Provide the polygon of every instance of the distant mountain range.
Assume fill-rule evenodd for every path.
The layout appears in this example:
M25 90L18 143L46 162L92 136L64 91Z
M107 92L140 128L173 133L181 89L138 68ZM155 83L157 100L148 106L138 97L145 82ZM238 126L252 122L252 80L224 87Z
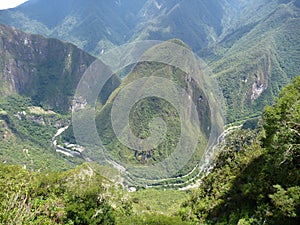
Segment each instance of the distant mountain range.
M114 45L119 45L131 40L140 39L152 39L167 40L174 37L180 38L194 49L200 49L212 42L227 29L232 18L238 10L238 1L216 0L211 1L207 0L201 1L196 0L188 1L177 0L173 1L157 0L121 0L117 1L73 0L55 1L45 0L31 0L14 9L5 10L0 13L0 21L5 24L19 28L27 32L36 33L58 38L73 43L87 51L95 54L99 53L101 47L105 49Z
M96 56L113 47L136 40L167 40L173 38L180 38L186 43L200 56L207 62L218 80L228 105L227 118L229 122L257 115L265 105L273 102L273 98L277 95L281 87L288 83L294 77L300 74L299 49L300 41L300 0L257 0L253 1L239 0L193 0L189 1L179 0L121 0L117 1L73 0L60 1L56 0L30 0L24 4L14 9L0 11L0 22L23 30L27 32L40 34L70 42Z

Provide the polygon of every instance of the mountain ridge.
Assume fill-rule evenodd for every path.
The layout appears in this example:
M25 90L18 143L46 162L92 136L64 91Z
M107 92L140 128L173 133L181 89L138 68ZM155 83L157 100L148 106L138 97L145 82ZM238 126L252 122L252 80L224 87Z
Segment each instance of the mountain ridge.
M272 103L281 88L300 72L299 63L299 20L299 0L257 0L251 2L243 0L185 1L176 0L170 1L161 0L125 1L104 1L96 4L96 1L69 0L62 3L58 1L39 0L29 2L17 8L0 12L0 22L23 29L30 32L56 37L73 43L92 54L97 56L111 48L129 42L152 39L167 40L173 38L180 38L186 43L202 58L206 61L217 78L226 100L228 108L228 123L254 116L260 113L265 105ZM50 6L50 13L56 8L60 16L50 18L47 13Z

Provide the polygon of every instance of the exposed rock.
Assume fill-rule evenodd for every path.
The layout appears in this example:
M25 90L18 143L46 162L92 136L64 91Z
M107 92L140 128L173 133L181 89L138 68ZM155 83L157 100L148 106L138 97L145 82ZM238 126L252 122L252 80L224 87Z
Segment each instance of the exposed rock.
M0 78L1 82L0 87L0 94L5 95L16 93L30 97L35 105L40 105L44 108L52 109L59 112L66 112L70 110L74 93L82 76L88 67L96 58L81 50L74 45L63 42L56 39L45 38L39 35L35 35L27 34L16 29L7 27L0 24ZM104 90L105 96L111 93L120 83L117 82L108 83L106 92ZM111 80L120 79L116 76L113 76ZM105 98L100 95L99 98ZM37 111L35 107L33 110Z
M264 85L265 84L258 84L260 83L255 82L252 87L252 91L251 100L256 100L263 92L266 88Z
M10 139L14 137L14 136L11 131L7 125L7 124L4 120L0 120L0 141L5 141Z

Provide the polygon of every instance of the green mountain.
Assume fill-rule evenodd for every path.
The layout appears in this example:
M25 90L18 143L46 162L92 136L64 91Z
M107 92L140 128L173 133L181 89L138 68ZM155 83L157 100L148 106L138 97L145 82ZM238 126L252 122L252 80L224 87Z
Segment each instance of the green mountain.
M236 27L234 31L226 34L215 44L207 50L201 52L200 55L206 58L213 72L218 79L228 106L228 122L254 115L261 111L263 107L273 102L274 96L277 96L281 88L285 85L289 83L290 79L296 76L300 72L299 51L300 41L299 36L300 12L297 2L285 1L286 4L278 4L273 1L260 1L260 4L245 3L245 9L241 12L244 16L245 21L240 21L236 22ZM255 9L255 14L251 11L251 7Z
M264 222L268 224L298 224L300 212L299 147L299 111L300 77L297 77L291 84L284 88L275 104L266 108L257 126L257 121L249 120L243 127L227 134L225 141L220 144L219 153L216 157L208 174L198 183L199 187L182 206L178 214L186 221L191 224L260 224ZM141 64L146 70L142 70L145 75L149 69L146 64ZM139 205L139 199L133 199ZM171 217L166 220L171 224ZM132 74L127 79L132 78ZM248 130L250 126L253 130ZM151 202L145 195L146 199Z
M138 38L143 39L166 40L176 37L181 39L196 50L206 46L222 33L224 27L222 23L223 18L229 16L235 9L235 4L231 4L224 0L218 1L202 1L194 0L189 2L176 0L175 1L137 0L131 1L127 0L113 1L106 0L101 2L92 0L85 1L81 0L50 1L48 0L31 0L15 9L6 10L0 13L0 22L12 26L19 28L28 32L41 34L71 42L93 54L98 54L103 50L115 45L119 45Z
M113 92L104 106L96 111L97 115L95 120L98 134L103 145L105 157L114 164L119 164L119 167L126 167L135 185L142 185L138 179L144 179L145 184L149 179L149 183L156 184L161 180L176 176L182 176L192 172L182 180L187 180L192 176L199 172L199 164L202 164L203 157L208 145L214 141L211 135L217 135L224 125L221 120L216 123L212 110L217 113L218 109L211 106L207 96L209 88L203 89L205 77L198 70L192 75L185 71L172 65L171 61L181 61L181 65L190 66L193 55L189 54L190 50L184 43L178 40L172 40L154 46L147 50L141 57L141 62L136 64L122 81L121 85ZM81 135L82 144L93 150L92 144L97 144L88 131L91 129L85 119L84 112L73 113L75 135ZM128 120L134 138L127 141L119 136L123 134L129 135L130 133L127 128L121 125ZM88 158L96 160L100 159L99 150L84 151ZM177 52L183 52L184 56L180 55L176 56L170 55L168 49L173 48L181 49ZM71 127L63 136L65 140L74 140ZM167 172L156 168L155 165L162 165L167 168ZM198 84L197 76L204 80L202 84ZM164 121L164 124L155 124L159 119ZM120 106L119 111L114 110L116 105ZM165 63L157 62L160 57ZM136 81L142 82L134 87ZM177 88L172 89L169 82ZM144 93L151 93L144 98ZM129 87L130 93L125 92ZM175 161L166 161L174 158ZM158 143L158 137L162 137ZM148 173L149 177L143 173Z
M96 58L84 52L73 45L62 42L56 39L48 39L38 35L27 34L15 29L0 25L0 50L1 54L0 65L0 125L0 136L1 160L9 163L25 165L27 168L37 170L64 170L84 161L82 158L71 158L57 153L53 143L55 134L62 128L68 126L71 120L70 113L71 106L74 105L72 100L79 81L87 68ZM99 105L104 104L110 94L120 83L119 77L113 76L106 84L99 96ZM78 101L75 107L80 107L84 102Z
M228 122L239 120L259 115L264 106L273 102L274 96L278 95L280 89L299 73L299 0L263 0L247 1L243 0L185 1L177 0L167 1L161 0L127 1L91 1L69 0L63 1L31 0L15 9L0 11L0 22L27 31L61 39L73 43L94 55L99 55L114 46L137 40L168 40L174 38L179 38L189 45L195 52L207 62L218 79L228 106Z
M224 33L228 25L226 24L227 20L229 21L237 9L235 1L213 0L214 1L205 0L201 1L197 0L185 1L170 1L163 0L159 1L147 1L146 3L140 12L140 22L136 28L134 37L139 39L154 40L167 40L173 38L179 38L189 45L194 51L197 51L208 46L216 41L221 34Z
M71 101L79 81L87 68L96 58L77 48L76 46L62 42L56 39L48 39L41 36L27 34L18 30L7 27L0 24L0 41L1 45L0 49L1 53L0 66L0 77L1 81L0 90L1 95L6 96L13 93L17 93L31 98L34 104L57 111L65 113L69 111L72 103ZM118 86L120 82L117 77L112 77L107 86L107 93L102 92L100 96L102 103L105 103L106 97L114 88Z
M237 130L228 135L225 142L219 147L222 149L214 161L214 166L209 175L202 179L200 186L183 205L181 213L185 220L189 220L195 224L272 224L284 224L295 225L299 223L300 213L300 150L299 146L300 142L299 135L300 128L299 124L300 118L300 75L291 84L284 88L273 106L266 107L260 124L255 130Z
M89 0L66 0L62 1L56 0L52 1L48 0L31 0L20 6L15 9L7 10L0 12L1 16L0 22L23 30L27 32L45 35L49 37L53 37L76 44L79 47L93 54L97 55L104 49L124 43L130 39L132 30L136 23L136 15L146 0L134 0L111 1L107 0L103 1Z

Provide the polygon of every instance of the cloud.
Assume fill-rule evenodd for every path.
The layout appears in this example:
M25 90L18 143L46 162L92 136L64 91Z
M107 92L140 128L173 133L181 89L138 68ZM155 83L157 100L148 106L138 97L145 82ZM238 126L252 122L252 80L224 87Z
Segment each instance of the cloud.
M13 8L29 0L0 0L0 9L4 9Z

